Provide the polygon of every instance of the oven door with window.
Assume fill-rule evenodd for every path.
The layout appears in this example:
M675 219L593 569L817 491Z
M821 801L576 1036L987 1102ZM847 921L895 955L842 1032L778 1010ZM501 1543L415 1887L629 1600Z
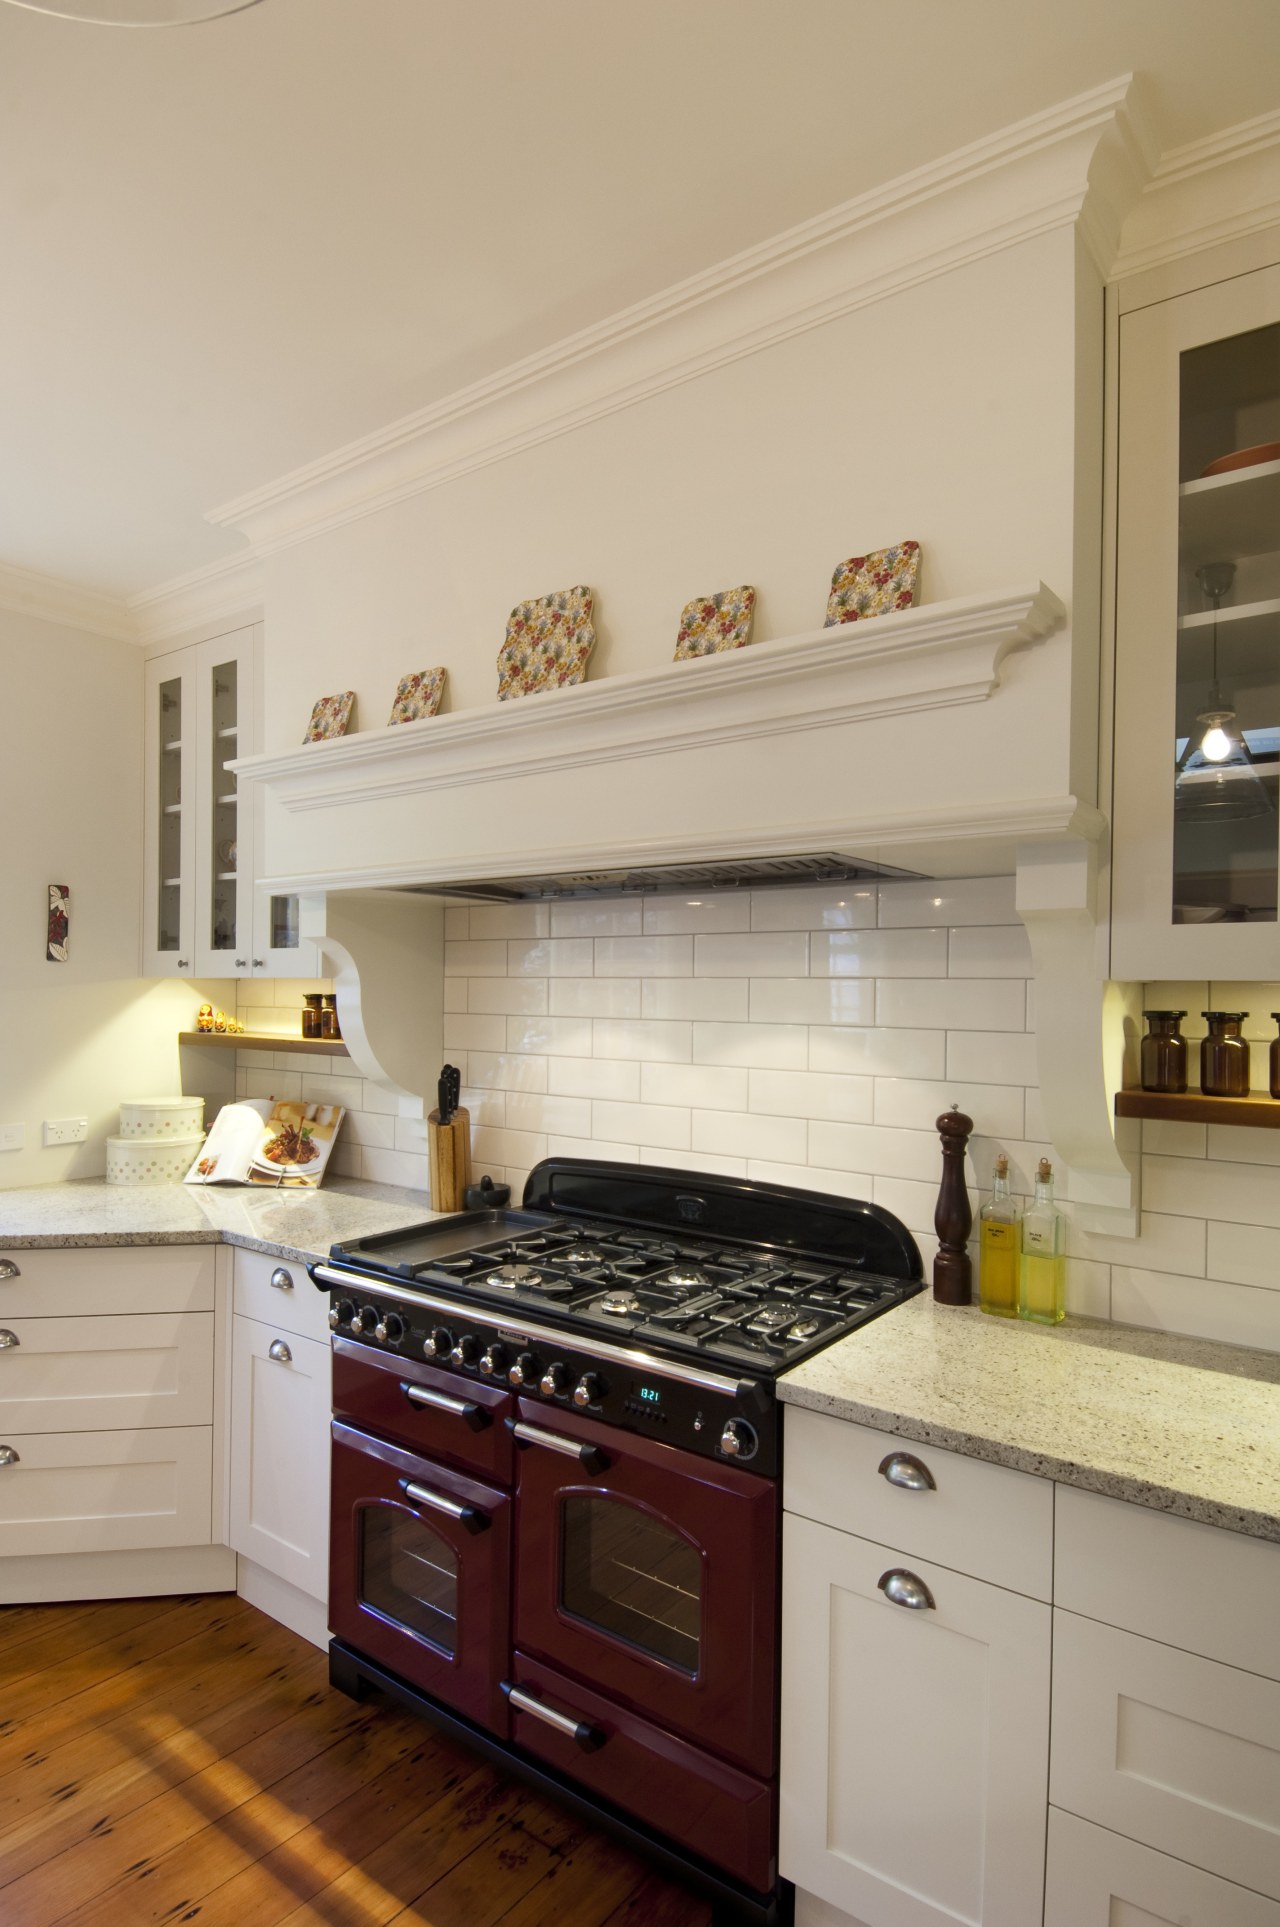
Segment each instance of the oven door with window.
M504 1739L509 1735L509 1717L500 1686L509 1653L511 1502L508 1494L336 1421L332 1427L330 1622L332 1632L355 1649Z
M672 1731L767 1780L775 1770L778 1507L777 1482L523 1398L516 1418L518 1542L515 1599L515 1644Z

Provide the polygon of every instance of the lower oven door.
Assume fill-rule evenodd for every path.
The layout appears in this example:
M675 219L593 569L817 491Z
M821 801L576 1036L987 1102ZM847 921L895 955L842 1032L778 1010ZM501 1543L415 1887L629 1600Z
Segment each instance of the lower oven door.
M510 1723L499 1684L508 1663L511 1501L507 1494L335 1421L332 1428L330 1628L350 1646L504 1739Z
M776 1752L778 1497L777 1482L529 1400L520 1400L514 1434L518 1450L515 1644L671 1731L766 1779L773 1776Z

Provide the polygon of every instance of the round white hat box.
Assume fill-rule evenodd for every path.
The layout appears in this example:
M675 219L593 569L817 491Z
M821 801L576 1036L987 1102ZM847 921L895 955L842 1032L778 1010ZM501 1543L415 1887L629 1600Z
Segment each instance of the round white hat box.
M120 1106L119 1136L126 1139L187 1138L203 1133L203 1097L172 1096L168 1097L123 1100Z
M204 1140L202 1136L170 1136L154 1138L109 1136L106 1141L106 1183L138 1186L177 1182L184 1178Z

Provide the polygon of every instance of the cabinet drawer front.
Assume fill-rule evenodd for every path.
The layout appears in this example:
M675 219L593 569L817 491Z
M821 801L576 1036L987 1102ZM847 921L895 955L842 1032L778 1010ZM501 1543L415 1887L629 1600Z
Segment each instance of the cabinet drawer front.
M883 1927L947 1927L981 1920L983 1927L1026 1927L1040 1919L1048 1764L1051 1607L789 1514L784 1522L782 1730L780 1781L780 1872L853 1918ZM934 1605L917 1611L890 1602L879 1581L903 1564L929 1589Z
M1061 1486L1057 1493L1054 1601L1061 1607L1280 1681L1280 1545Z
M18 1458L0 1467L0 1557L203 1545L211 1542L212 1430L208 1425L165 1430L37 1435L8 1441Z
M786 1408L785 1509L1043 1600L1051 1597L1054 1487L1047 1481L793 1406ZM919 1479L921 1467L932 1485L895 1484L880 1468L902 1477Z
M1059 1610L1054 1616L1052 1797L1055 1805L1280 1900L1280 1685Z
M236 1313L316 1341L329 1342L328 1294L317 1290L301 1262L237 1248L234 1252L234 1304Z
M213 1313L186 1313L87 1318L14 1319L7 1327L18 1343L0 1352L0 1437L46 1432L95 1431L183 1425L209 1425L212 1419Z
M0 1250L0 1255L18 1268L18 1277L0 1280L0 1327L16 1317L113 1316L122 1313L212 1311L215 1300L215 1244L155 1247L102 1247L65 1250Z
M230 1539L233 1548L316 1598L326 1597L328 1572L330 1368L330 1346L236 1316L233 1329Z
M1280 1907L1275 1902L1052 1807L1049 1816L1045 1927L1280 1927Z

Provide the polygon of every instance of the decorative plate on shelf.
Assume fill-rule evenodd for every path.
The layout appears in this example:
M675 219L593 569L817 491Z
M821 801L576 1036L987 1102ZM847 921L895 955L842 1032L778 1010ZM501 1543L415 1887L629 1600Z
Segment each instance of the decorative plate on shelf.
M686 605L681 615L674 660L678 661L743 647L749 642L756 596L755 587L745 585L704 597L697 598Z
M438 711L442 697L447 673L445 667L436 667L425 671L413 673L403 678L398 685L388 726L434 716Z
M908 540L885 549L850 558L839 565L833 574L825 626L833 626L914 606L917 596L921 550L919 542Z
M304 743L341 737L347 733L355 701L355 691L347 691L320 699L314 705Z
M1254 445L1228 453L1209 463L1201 472L1201 479L1212 477L1238 469L1280 460L1280 442L1273 441Z
M583 681L595 639L592 590L582 585L520 604L512 611L507 625L506 640L498 655L499 699L504 700L577 684Z

